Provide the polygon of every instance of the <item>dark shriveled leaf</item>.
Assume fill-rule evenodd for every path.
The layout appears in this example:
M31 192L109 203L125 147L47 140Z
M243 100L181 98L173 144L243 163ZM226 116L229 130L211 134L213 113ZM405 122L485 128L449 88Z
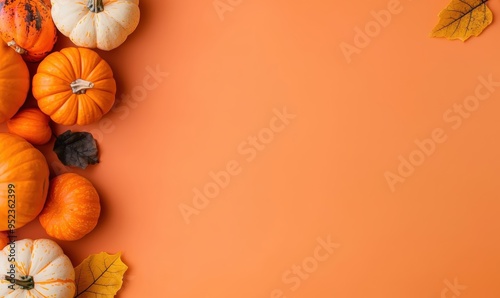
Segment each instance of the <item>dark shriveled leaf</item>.
M55 152L62 163L67 166L75 166L84 169L89 165L97 164L99 162L97 144L91 133L85 132L73 132L68 130L56 138L53 150Z

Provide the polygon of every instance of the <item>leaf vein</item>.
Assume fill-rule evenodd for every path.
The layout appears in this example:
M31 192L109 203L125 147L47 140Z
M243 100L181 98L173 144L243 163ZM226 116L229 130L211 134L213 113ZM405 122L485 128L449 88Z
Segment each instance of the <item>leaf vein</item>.
M458 25L453 32L452 34L453 36L456 32L462 19L463 18L467 15L472 14L476 9L480 9L482 5L484 10L486 7L485 3L489 0L481 0L480 3L475 6L470 5L470 4L465 2L462 0L459 1L465 3L470 7L470 10L463 12L463 14L452 21L448 24L444 25L440 28L439 28L435 31L440 31L448 28L454 24L456 22L458 22ZM446 9L447 11L456 12L456 10L448 9ZM468 30L468 28L466 28L466 33ZM452 19L451 17L448 19Z
M115 258L108 267L107 265L106 267L106 258L104 261L105 267L101 274L95 280L92 270L90 270L92 273L94 280L88 287L81 292L74 296L75 298L86 292L88 292L93 293L97 295L95 292L91 291L90 290L90 289L108 270L119 258ZM93 257L88 263L90 268L88 269L91 269L90 264L92 263Z

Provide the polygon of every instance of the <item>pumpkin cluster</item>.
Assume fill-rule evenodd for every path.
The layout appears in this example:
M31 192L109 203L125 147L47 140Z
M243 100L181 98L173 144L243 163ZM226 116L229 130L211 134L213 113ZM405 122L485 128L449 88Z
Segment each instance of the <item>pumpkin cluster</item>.
M11 119L22 106L28 94L30 83L30 74L24 61L40 63L32 82L32 93L37 102L38 108L54 122L61 125L87 125L97 121L112 108L115 100L116 85L111 68L93 49L109 51L119 47L138 26L140 15L138 0L50 0L0 0L0 50L0 124ZM10 125L12 133L18 134L37 145L47 142L47 122L33 110L22 114ZM60 51L52 52L58 37L58 32L66 36L74 43L75 47L65 48Z
M116 84L111 67L94 49L109 51L119 47L138 26L140 15L138 0L0 0L0 123L5 123L10 133L0 133L0 250L0 268L4 275L12 267L9 263L9 245L16 245L20 260L10 277L0 278L0 297L53 297L70 298L75 294L75 271L69 259L54 240L72 241L81 239L96 227L101 211L99 194L91 182L79 174L69 173L50 178L49 168L45 156L35 147L46 144L52 140L54 125L67 126L93 124L110 111L115 102ZM10 241L9 233L38 218L50 239ZM53 50L60 34L68 37L74 45L57 51ZM25 105L31 90L35 106ZM29 63L36 69L30 76ZM15 208L15 220L11 214Z

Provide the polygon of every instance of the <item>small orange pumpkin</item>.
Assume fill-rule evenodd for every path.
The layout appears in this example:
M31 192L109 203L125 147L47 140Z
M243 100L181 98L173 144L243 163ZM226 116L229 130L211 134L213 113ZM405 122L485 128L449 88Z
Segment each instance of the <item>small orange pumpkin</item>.
M97 121L112 108L115 100L116 85L111 68L97 53L89 49L71 47L50 54L40 63L33 79L32 93L38 102L39 108L55 122L64 125L86 125Z
M96 190L90 181L83 177L75 173L65 173L52 179L50 183L49 192L46 205L40 214L39 219L40 223L49 235L57 239L70 241L80 239L93 230L97 224L101 210L99 196Z
M52 49L57 39L57 31L51 16L51 9L44 0L0 0L0 34L3 40L18 53L23 55L23 57L26 61L35 62L42 60Z
M20 137L7 133L0 133L0 231L20 228L37 217L41 211L45 203L49 182L49 167L43 154L29 143Z
M46 143L51 139L52 135L52 131L49 125L50 118L46 115L36 108L29 108L20 111L12 118L7 122L8 131L23 138L32 144L37 145L42 145Z
M25 101L29 90L30 78L28 69L26 64L20 56L13 50L2 43L0 43L0 124L11 118L19 109Z

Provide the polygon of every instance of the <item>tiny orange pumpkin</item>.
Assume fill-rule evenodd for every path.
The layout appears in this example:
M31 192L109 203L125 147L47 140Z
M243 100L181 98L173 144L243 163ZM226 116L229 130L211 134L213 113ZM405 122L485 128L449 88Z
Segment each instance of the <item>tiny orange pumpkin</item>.
M39 217L40 222L47 234L57 239L70 241L80 239L93 230L97 224L101 210L99 196L96 190L90 181L78 174L74 173L65 173L50 180L49 191L46 204Z
M62 125L86 125L97 121L112 108L115 100L116 86L112 70L106 61L101 58L97 53L90 49L70 47L63 49L59 52L54 52L49 55L40 63L33 79L32 92L38 103L39 108L55 122Z
M51 139L52 135L52 131L49 125L49 117L36 108L29 108L20 111L12 118L7 122L7 125L9 132L17 135L23 138L29 142L34 145L42 145L46 143Z

